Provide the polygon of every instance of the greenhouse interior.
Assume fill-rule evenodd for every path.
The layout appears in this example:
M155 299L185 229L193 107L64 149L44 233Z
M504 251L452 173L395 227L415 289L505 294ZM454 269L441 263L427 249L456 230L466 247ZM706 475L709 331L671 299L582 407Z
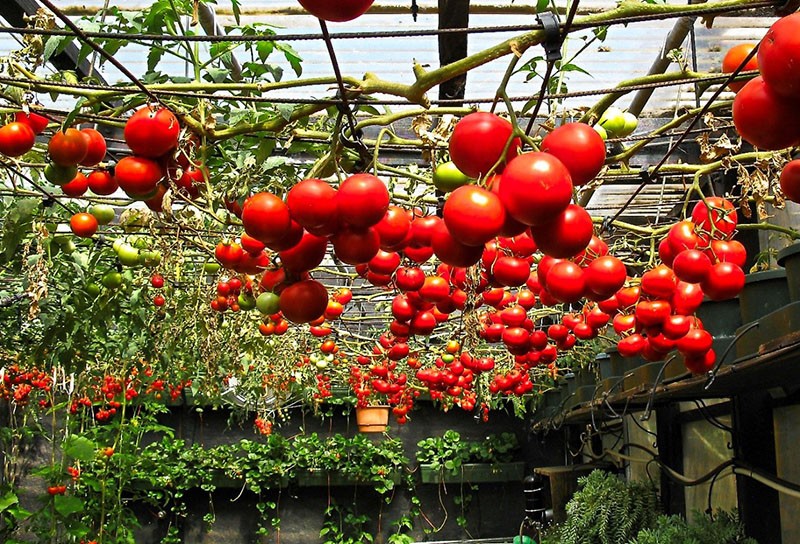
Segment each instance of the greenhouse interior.
M800 285L800 0L4 0L0 1L0 539L5 544L412 544L799 544L800 529Z

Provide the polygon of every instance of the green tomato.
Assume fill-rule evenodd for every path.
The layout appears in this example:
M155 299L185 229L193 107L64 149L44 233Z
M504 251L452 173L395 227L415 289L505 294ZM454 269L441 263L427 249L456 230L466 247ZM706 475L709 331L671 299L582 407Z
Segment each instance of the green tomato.
M264 315L271 315L276 313L280 310L279 301L279 296L271 292L263 292L258 297L255 303L258 311Z
M101 291L100 287L97 283L91 282L85 285L85 291L93 298L97 297ZM121 284L121 274L119 280Z
M329 365L328 361L324 359L320 359L315 362L315 366L319 369L324 369L328 367Z
M593 129L600 135L603 140L607 140L608 138L608 133L604 127L598 124L597 124L593 126Z
M76 166L62 166L52 163L50 163L44 167L44 175L47 180L55 185L60 186L70 182L77 175L78 171Z
M433 173L433 185L440 191L446 193L450 192L464 185L471 183L473 180L460 171L452 161L437 165Z
M248 311L254 309L256 306L256 299L250 294L245 293L241 293L238 297L238 303L242 311Z
M620 133L620 137L624 137L628 136L634 132L638 126L638 118L632 113L627 111L623 113L623 117L625 121L623 129Z
M111 289L117 289L122 286L123 282L123 277L121 273L114 271L110 271L103 276L101 282L106 288Z
M139 250L126 243L120 245L117 251L117 255L121 263L125 266L138 266L139 262L140 254Z
M530 537L526 535L516 535L513 539L512 543L515 544L536 544L536 542Z
M114 209L112 206L104 204L96 204L88 207L88 212L95 217L100 225L106 225L112 222L115 218L116 214Z
M221 268L219 263L209 261L209 262L204 263L203 267L203 271L208 274L214 274L218 273Z
M624 129L625 125L625 119L624 112L620 109L618 107L612 106L605 111L601 117L599 123L607 132L610 137L618 137Z
M448 364L452 363L455 359L454 355L453 355L449 353L446 353L441 356L442 361L447 364Z
M154 250L155 251L144 250L140 252L139 259L139 264L143 265L147 267L154 267L161 263L161 252Z

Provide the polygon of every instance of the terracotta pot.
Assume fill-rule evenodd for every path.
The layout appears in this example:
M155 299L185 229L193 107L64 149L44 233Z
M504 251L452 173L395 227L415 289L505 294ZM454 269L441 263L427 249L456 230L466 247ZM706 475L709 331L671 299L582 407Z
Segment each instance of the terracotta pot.
M362 408L356 408L356 418L358 426L360 432L365 433L375 433L384 432L387 428L389 417L389 412L390 408L387 406L370 406Z

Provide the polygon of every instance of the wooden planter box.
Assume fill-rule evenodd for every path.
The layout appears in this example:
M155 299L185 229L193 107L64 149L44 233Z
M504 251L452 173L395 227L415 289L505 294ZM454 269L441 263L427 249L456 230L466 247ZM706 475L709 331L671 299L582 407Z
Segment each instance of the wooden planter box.
M525 478L525 462L512 462L511 463L489 464L484 463L478 464L464 464L454 473L443 468L435 468L429 464L419 464L421 480L423 484L454 483L479 483L521 481Z

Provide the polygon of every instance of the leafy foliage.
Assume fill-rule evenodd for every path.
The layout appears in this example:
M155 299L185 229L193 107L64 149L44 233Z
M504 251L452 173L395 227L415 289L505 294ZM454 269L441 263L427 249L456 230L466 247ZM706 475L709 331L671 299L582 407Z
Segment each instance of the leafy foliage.
M421 463L431 464L434 469L442 468L456 474L463 464L472 463L503 463L512 461L519 448L518 440L515 434L506 432L496 435L489 435L485 440L477 441L462 441L461 436L458 432L449 429L440 437L433 437L422 440L418 444L417 460Z
M654 527L650 529L643 529L630 544L757 544L755 540L746 536L744 532L744 528L737 512L718 511L714 514L705 514L698 516L695 522L690 525L682 516L659 516Z
M579 489L566 506L567 518L565 523L555 528L550 537L544 541L548 544L619 544L628 542L643 529L653 527L657 519L658 505L655 489L649 484L626 482L613 474L597 470L579 479Z

